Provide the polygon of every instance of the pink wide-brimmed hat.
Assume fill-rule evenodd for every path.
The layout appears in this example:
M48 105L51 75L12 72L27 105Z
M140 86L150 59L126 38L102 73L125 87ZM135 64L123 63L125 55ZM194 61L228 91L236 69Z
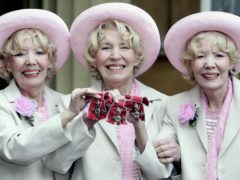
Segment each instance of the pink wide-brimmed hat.
M142 65L138 71L135 76L138 76L150 68L157 58L161 46L160 35L156 24L152 17L148 13L141 9L133 5L125 3L113 3L106 3L94 6L82 12L74 21L71 26L70 31L70 41L73 53L79 62L87 68L87 61L86 63L85 53L88 43L89 36L92 31L101 23L111 20L118 20L127 24L133 28L136 33L140 36L144 50L144 60Z
M179 71L184 74L188 73L187 69L181 61L181 59L187 43L193 36L201 32L206 31L217 31L223 33L232 39L235 43L238 49L240 50L240 17L229 13L224 12L212 11L207 12L203 12L197 13L187 16L183 18L177 22L170 28L165 37L164 44L164 49L167 56L172 65Z
M71 50L70 46L69 31L67 26L63 20L56 14L46 10L38 9L22 9L20 10L12 11L1 16L0 17L0 49L2 48L5 42L9 37L13 33L19 30L27 28L34 28L39 30L48 36L50 40L54 43L57 49L56 68L58 70L63 66L67 59ZM1 63L0 66L1 68Z

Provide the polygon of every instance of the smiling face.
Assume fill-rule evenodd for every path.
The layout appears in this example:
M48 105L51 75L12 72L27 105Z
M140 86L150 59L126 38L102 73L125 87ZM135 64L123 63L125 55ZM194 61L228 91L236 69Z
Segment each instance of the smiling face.
M216 34L209 34L200 40L196 45L196 47L195 58L191 61L190 65L190 69L191 69L195 79L198 84L205 90L226 90L227 88L227 80L229 75L229 71L231 68L231 63L229 57L229 56L218 44L216 40L217 39Z
M115 29L111 29L113 30L105 30L104 34L104 38L100 41L100 45L99 49L96 54L95 59L96 57L96 68L99 72L101 75L105 83L109 83L128 82L133 78L133 68L139 64L139 62L134 51L130 46L128 42L122 39L121 34Z
M43 88L46 79L48 74L48 69L53 67L53 58L52 53L53 55L55 51L53 47L52 51L49 55L49 49L46 49L48 42L48 40L41 32L33 30L22 30L14 34L14 35L8 42L5 46L3 55L5 58L6 65L8 70L16 82L21 91L23 92L28 89L39 88ZM51 61L49 57L52 57Z
M126 24L116 20L101 23L90 35L89 40L89 45L86 52L86 58L88 62L90 71L95 78L104 80L104 83L108 81L114 83L122 83L131 79L141 66L143 59L143 49L140 38L132 28Z
M21 51L13 56L11 61L9 63L9 68L12 73L13 76L18 85L22 89L29 86L34 87L34 86L39 87L43 86L46 78L47 76L47 71L50 66L51 68L50 60L49 62L48 55L41 48L34 45L31 39L26 37Z

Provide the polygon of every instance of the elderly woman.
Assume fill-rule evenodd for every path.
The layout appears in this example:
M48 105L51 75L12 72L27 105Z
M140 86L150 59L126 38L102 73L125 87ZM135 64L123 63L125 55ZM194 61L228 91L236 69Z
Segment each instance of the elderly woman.
M181 152L182 179L187 180L202 180L204 179L213 180L222 179L220 180L238 179L240 175L239 168L240 163L235 155L240 153L240 136L239 132L240 126L238 119L240 100L240 82L233 76L238 70L240 42L239 40L240 34L240 18L234 15L222 12L201 12L185 17L172 26L166 36L164 47L167 56L174 67L182 73L189 80L195 83L193 89L176 95L168 99L166 115L164 121L164 126L160 131L159 138L168 137L172 137L178 140ZM156 148L158 152L158 146L156 143Z
M79 94L84 94L86 90L75 90L72 96L72 101L70 107L58 115L57 103L62 95L44 85L45 81L64 65L70 51L69 36L69 32L67 27L60 17L55 14L48 11L35 9L24 9L7 13L0 17L0 29L1 67L1 76L9 81L9 85L4 89L0 91L0 169L1 179L8 180L52 180L58 177L53 172L45 167L41 161L42 157L71 141L71 135L66 128L67 123L71 121L77 112L76 104L80 111L83 106L83 102L79 104ZM91 91L87 92L90 96Z
M79 115L79 119L85 122L84 126L85 132L77 131L77 133L84 137L85 145L80 147L77 134L73 142L55 152L45 160L47 166L54 168L55 171L65 173L75 161L72 176L72 180L90 180L94 179L103 180L157 179L170 176L172 168L171 164L167 165L167 168L162 170L156 169L154 165L150 166L147 163L149 154L154 156L157 164L159 159L154 155L156 153L152 143L158 133L161 123L161 119L156 118L158 113L156 109L164 110L161 103L163 99L166 99L166 95L146 86L134 78L143 73L153 64L157 57L160 49L160 39L158 30L156 25L152 18L146 12L139 8L129 4L121 3L106 3L89 8L80 14L72 24L70 32L70 36L73 52L80 63L88 68L92 74L98 81L90 87L98 91L118 90L122 96L128 95L142 97L147 97L149 101L149 105L144 107L145 122L132 116L131 113L126 118L126 124L111 124L104 120L98 121L94 121L86 115L93 109L88 107ZM166 141L165 146L171 151L165 152L166 156L170 157L167 162L177 159L177 145L172 141ZM135 152L134 146L135 138L138 151ZM75 119L70 125L73 124L79 120ZM65 99L65 107L67 104L67 99ZM119 117L123 117L122 113Z

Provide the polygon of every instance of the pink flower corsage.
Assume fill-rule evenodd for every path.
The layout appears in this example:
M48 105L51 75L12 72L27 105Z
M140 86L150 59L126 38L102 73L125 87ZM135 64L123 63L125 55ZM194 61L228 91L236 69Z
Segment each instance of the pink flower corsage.
M196 121L198 116L197 112L199 108L196 107L196 104L192 103L187 103L185 104L184 104L180 106L180 110L178 114L178 118L179 118L181 124L186 125L188 122L189 126L194 127L196 126Z
M32 126L34 126L33 121L34 123L34 119L33 115L35 111L38 106L38 103L35 101L28 98L22 96L22 97L19 98L14 101L13 106L13 107L17 113L21 120L23 118Z

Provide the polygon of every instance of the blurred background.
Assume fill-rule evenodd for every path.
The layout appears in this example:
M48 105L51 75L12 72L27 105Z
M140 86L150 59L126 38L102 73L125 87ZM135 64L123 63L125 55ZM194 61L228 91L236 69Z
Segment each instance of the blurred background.
M0 15L13 10L27 8L37 8L46 9L56 13L67 23L69 28L75 17L79 15L84 10L94 5L107 2L123 2L132 4L138 6L148 12L153 17L157 24L159 29L163 47L163 43L164 37L168 29L178 20L185 16L196 12L214 10L229 12L239 15L240 11L240 1L236 0L120 0L116 1L98 0L0 0ZM147 85L156 89L168 95L172 95L191 88L191 84L188 83L183 79L181 74L171 66L165 55L162 47L157 60L149 70L136 79L138 79ZM86 87L90 85L93 80L87 70L82 67L76 60L75 62L73 55L70 55L69 59L63 68L52 80L48 82L49 86L63 93L70 93L75 87ZM6 87L6 82L0 78L0 88Z

